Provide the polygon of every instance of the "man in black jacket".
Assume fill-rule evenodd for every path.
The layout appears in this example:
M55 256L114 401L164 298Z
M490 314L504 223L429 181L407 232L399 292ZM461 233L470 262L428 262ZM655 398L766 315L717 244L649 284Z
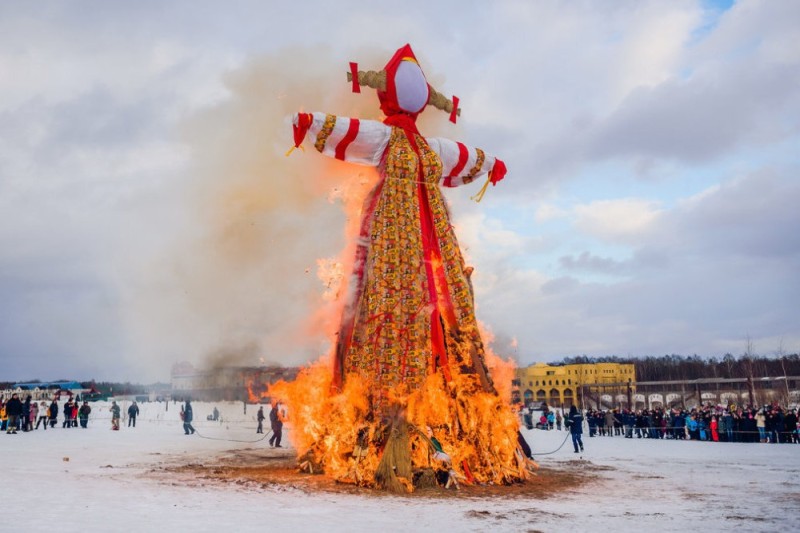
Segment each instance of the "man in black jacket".
M263 406L260 406L258 411L257 414L257 423L258 421L257 432L259 434L263 433L263 422L265 418L263 410Z
M21 427L23 432L29 432L30 416L30 409L32 397L31 395L28 395L25 400L22 404L21 423Z
M88 424L88 419L91 412L91 408L86 400L84 401L78 412L78 416L80 420L80 426L85 429Z
M16 434L18 422L22 414L22 410L23 408L22 403L19 399L17 393L13 393L11 398L6 404L6 414L8 419L7 434Z
M584 449L582 441L582 429L583 417L577 409L575 405L571 405L568 421L574 448L574 453L578 453Z
M135 400L131 404L128 409L128 427L136 427L136 419L139 413L139 408Z
M281 403L280 401L275 401L272 405L269 415L273 434L269 440L269 444L277 448L281 448L281 443L283 421L279 410Z
M67 428L72 427L72 419L74 415L73 411L74 405L72 398L70 397L67 402L64 406L63 410L64 416L64 420L62 424L62 428Z

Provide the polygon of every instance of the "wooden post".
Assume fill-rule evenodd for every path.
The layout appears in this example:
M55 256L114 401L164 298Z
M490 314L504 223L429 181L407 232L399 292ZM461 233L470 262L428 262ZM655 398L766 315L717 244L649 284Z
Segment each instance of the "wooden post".
M698 406L702 408L702 400L700 388L698 383L696 381L695 383L695 391L697 396L698 402Z
M681 405L682 409L686 409L685 402L685 381L681 381Z
M632 397L632 389L631 380L629 377L627 387L627 396L628 408L629 410L633 410Z

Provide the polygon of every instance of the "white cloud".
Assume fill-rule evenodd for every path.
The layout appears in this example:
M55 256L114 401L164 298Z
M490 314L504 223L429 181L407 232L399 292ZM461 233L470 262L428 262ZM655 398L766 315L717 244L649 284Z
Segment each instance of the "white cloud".
M567 217L570 212L555 205L543 203L536 208L535 221L540 223Z
M642 199L630 198L612 200L602 200L583 205L576 205L572 210L576 218L574 224L577 229L585 233L604 240L625 242L639 238L657 221L662 212L657 202Z

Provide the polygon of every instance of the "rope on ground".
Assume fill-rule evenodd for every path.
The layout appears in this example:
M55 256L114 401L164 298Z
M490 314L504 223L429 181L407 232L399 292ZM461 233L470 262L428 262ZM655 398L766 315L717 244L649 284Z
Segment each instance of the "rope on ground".
M205 436L195 429L194 434L201 438L211 440L223 441L245 443L256 443L261 441L268 437L272 432L271 430L263 434L263 436L255 440L246 440L226 438L221 438L215 437Z
M548 455L553 454L557 452L562 448L569 438L571 434L570 432L566 432L566 435L559 447L552 451L548 452L536 453L538 452L532 452L531 456L535 456Z

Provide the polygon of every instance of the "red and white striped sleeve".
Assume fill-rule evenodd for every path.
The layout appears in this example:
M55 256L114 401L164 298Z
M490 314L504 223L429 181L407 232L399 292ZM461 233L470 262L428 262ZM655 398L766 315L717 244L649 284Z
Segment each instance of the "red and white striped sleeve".
M441 184L446 187L455 187L471 183L478 178L491 172L491 180L494 185L505 176L506 170L504 163L494 156L487 154L481 149L467 146L462 143L442 138L426 139L430 148L438 154L443 164L443 171Z
M377 121L355 119L316 112L311 114L297 113L293 118L296 146L305 138L322 154L345 161L367 165L375 166L379 164L388 143L391 133L391 127Z

